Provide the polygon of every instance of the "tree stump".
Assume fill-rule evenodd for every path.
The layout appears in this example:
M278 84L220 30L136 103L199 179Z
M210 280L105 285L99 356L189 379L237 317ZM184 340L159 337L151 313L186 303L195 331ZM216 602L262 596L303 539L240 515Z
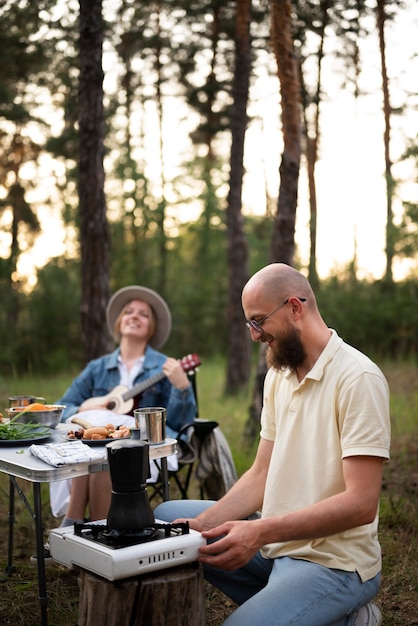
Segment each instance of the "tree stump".
M122 580L110 581L84 569L80 569L80 590L78 626L160 626L205 626L205 618L202 568L196 562L176 567Z

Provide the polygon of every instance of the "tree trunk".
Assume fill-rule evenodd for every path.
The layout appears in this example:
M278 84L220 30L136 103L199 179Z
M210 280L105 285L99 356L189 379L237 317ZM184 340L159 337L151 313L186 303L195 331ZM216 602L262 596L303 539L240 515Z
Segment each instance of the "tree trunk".
M234 102L231 112L231 124L232 140L230 162L230 180L227 210L227 257L229 282L227 316L227 326L234 331L227 333L227 365L226 392L233 394L247 385L250 375L250 336L244 324L241 303L241 291L249 276L248 267L248 247L243 225L242 210L242 188L244 169L243 165L245 136L247 125L247 106L251 65L250 19L251 0L243 0L237 3L236 24L236 60L233 87Z
M306 147L306 156L308 172L309 197L310 213L310 245L309 268L308 278L312 287L315 292L319 287L319 281L316 264L317 218L317 200L315 172L318 156L318 148L320 140L320 107L322 96L322 63L324 56L324 46L326 31L329 21L329 11L331 2L325 0L321 2L319 14L321 18L321 22L317 28L317 33L319 37L319 46L317 54L317 60L316 83L314 94L310 102L304 102L303 106L304 116L304 131ZM313 118L311 124L309 124L308 110L309 104L313 110ZM307 90L302 90L305 94ZM301 77L301 84L303 80Z
M394 235L393 212L392 204L394 189L394 180L392 174L390 151L390 136L391 110L389 94L389 82L386 64L385 27L386 15L385 8L386 0L378 0L377 5L377 21L381 62L384 122L385 122L384 137L385 171L387 205L386 238L386 272L385 279L388 284L392 284L393 278Z
M81 313L81 327L84 357L86 362L108 351L112 345L106 329L105 310L110 295L109 284L109 268L110 240L106 212L106 206L104 192L104 170L103 165L104 141L102 47L103 37L102 6L101 0L80 0L80 67L79 90L79 136L80 142L79 165L79 202L82 286Z
M299 70L293 45L291 23L291 0L271 0L272 22L272 43L277 62L281 91L282 127L284 147L280 169L280 186L277 213L274 221L270 257L271 262L283 262L292 266L295 246L294 238L296 215L298 184L301 149L301 107ZM251 438L259 432L260 413L262 405L262 393L266 367L264 356L265 352L265 347L261 345L256 378L253 390L253 398L247 425L246 426L247 442L251 443Z
M158 114L159 134L159 155L161 171L160 172L161 198L158 206L156 218L159 229L158 236L159 241L158 252L160 261L157 285L158 291L165 294L167 278L167 263L168 259L167 252L167 240L165 232L165 222L167 201L166 196L166 185L165 172L164 149L163 122L164 120L162 86L164 81L163 74L163 57L161 27L161 4L157 3L157 26L155 67L157 75L156 88L156 101Z
M251 446L258 436L260 431L260 420L263 401L263 395L264 381L267 369L265 360L266 350L266 344L262 342L259 346L259 350L257 366L253 389L252 399L252 403L249 410L249 416L245 426L244 437L247 446Z
M282 262L292 265L294 256L295 244L294 239L301 149L301 105L299 71L293 44L291 24L291 0L271 0L272 20L272 44L277 63L281 92L282 127L284 146L280 168L280 184L277 213L274 222L273 232L270 256L272 262Z
M116 581L109 581L83 569L80 570L80 592L78 626L204 626L205 618L202 568L193 563L168 569Z

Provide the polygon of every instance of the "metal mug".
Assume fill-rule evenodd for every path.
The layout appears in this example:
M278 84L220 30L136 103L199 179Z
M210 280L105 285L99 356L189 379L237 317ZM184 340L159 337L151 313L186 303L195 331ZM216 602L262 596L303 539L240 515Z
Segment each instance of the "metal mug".
M145 413L140 409L135 409L134 412L135 427L132 431L135 439L147 440L146 424L145 417Z
M135 427L140 429L141 433L141 439L147 439L150 444L164 443L166 436L166 409L162 407L145 407L134 410Z
M18 407L25 407L35 402L39 403L46 404L46 399L42 397L31 396L27 395L25 396L15 396L9 397L9 408Z

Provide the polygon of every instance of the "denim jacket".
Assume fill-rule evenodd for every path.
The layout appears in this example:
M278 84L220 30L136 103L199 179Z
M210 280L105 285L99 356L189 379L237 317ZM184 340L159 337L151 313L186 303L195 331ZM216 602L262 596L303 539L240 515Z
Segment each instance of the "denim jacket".
M61 421L65 421L76 413L82 402L90 398L104 396L111 392L120 382L120 375L118 367L118 358L120 350L119 346L114 352L90 361L82 372L76 377L71 385L57 402L66 406ZM167 407L167 418L166 429L168 437L175 437L180 428L186 424L192 423L196 416L196 403L193 391L192 385L183 390L178 389L171 384L169 379L165 377L144 391L140 397L135 400L135 407L158 406ZM161 353L148 346L146 350L143 368L134 380L134 385L146 380L162 371L162 366L167 357Z

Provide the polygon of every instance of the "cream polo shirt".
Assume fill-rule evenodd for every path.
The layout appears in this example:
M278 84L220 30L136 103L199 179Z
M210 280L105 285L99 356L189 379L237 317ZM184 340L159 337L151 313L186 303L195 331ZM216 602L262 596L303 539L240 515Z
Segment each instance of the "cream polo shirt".
M361 454L389 459L390 433L389 392L387 383L380 369L363 354L345 343L333 330L331 338L312 369L300 383L294 373L269 370L265 379L263 408L261 418L261 437L274 443L265 490L262 516L266 517L299 510L345 490L342 468L342 458ZM363 582L373 577L381 570L381 553L377 536L378 514L373 522L326 538L267 544L262 551L263 556L270 558L286 556L308 560L332 568L358 572Z

